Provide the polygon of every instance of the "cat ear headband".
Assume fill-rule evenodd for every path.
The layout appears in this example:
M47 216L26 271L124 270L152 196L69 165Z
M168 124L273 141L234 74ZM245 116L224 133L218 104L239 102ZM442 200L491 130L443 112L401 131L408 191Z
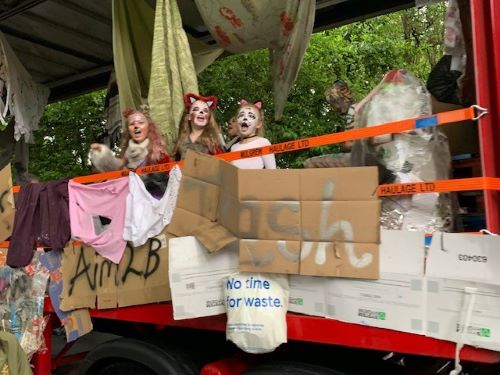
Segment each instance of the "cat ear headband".
M249 102L244 99L241 99L239 103L240 105L240 107L247 105L252 105L256 107L257 109L261 110L262 108L262 101L260 100L255 101L257 102L251 103Z
M194 102L198 100L205 102L208 106L210 110L210 111L214 111L216 109L218 102L218 100L216 96L209 96L207 97L191 93L188 93L184 95L184 102L187 109L189 109Z

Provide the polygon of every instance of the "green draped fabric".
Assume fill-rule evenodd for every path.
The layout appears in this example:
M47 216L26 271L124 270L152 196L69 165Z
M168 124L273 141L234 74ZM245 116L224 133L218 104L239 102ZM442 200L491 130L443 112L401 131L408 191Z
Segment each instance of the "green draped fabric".
M113 45L114 65L119 93L121 111L127 107L137 108L141 104L146 103L149 88L151 64L151 50L153 34L154 10L144 1L113 0Z
M181 18L176 0L156 0L156 6L152 54L151 77L148 97L152 115L166 137L169 145L173 144L177 137L177 130L184 108L183 95L188 92L198 93L198 83L192 55L186 34L183 29Z

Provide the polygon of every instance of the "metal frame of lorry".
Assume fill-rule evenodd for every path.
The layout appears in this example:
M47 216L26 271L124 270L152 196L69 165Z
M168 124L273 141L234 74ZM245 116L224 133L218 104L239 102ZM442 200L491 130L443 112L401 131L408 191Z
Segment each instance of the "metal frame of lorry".
M478 123L483 176L500 177L500 0L470 0L471 8L475 67L476 103L489 110L489 115L481 118ZM455 343L412 334L346 323L324 318L288 313L287 318L289 340L312 343L317 343L388 352L393 352L451 359L455 356ZM147 324L158 328L173 327L225 332L225 316L219 316L177 321L173 320L172 307L170 303L154 304L106 310L93 310L90 315L95 319L119 321L131 324ZM51 336L53 325L56 319L49 302L46 302L46 311L51 316L44 334L48 351L36 355L34 361L35 365L34 374L45 375L58 366L82 358L82 355L66 356L67 347L52 361L51 354ZM201 374L235 374L250 366L244 356L236 358L232 357L205 365ZM500 233L500 191L484 191L486 217L488 229L496 233ZM500 352L478 349L467 346L461 352L461 360L489 364L500 364Z

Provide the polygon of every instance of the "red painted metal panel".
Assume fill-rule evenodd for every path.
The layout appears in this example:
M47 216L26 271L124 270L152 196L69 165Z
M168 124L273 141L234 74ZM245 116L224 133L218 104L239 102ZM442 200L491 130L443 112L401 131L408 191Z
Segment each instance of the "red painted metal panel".
M488 109L490 113L479 120L479 132L481 157L484 176L493 177L500 176L500 117L499 113L500 103L499 93L500 77L500 53L499 49L500 41L500 6L498 0L471 0L471 6L475 77L477 104ZM488 229L493 232L500 233L500 193L493 191L484 191L486 215Z
M341 322L336 320L289 313L287 317L288 331L288 339L293 340L346 346L356 348L421 355L454 359L455 343L407 333ZM182 327L224 332L226 327L226 315L184 320L173 320L173 309L171 303L164 303L105 310L91 310L91 317L96 318L146 323L157 325ZM500 353L466 346L461 353L461 358L468 361L488 363L500 363Z

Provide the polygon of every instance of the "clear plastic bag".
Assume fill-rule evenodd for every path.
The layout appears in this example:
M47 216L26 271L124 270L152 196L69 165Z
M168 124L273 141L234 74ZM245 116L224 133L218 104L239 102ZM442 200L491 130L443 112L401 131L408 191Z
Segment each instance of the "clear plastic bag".
M451 159L447 137L434 126L393 135L386 135L366 140L356 141L351 156L351 166L375 165L379 167L380 183L407 183L448 179L450 174ZM356 124L357 129L405 119L431 115L432 111L430 95L423 84L407 70L394 70L387 73L384 78L357 107ZM438 230L445 231L450 230L453 223L451 200L449 194L418 194L413 196L390 197L382 199L381 225L385 229L421 230L431 232Z

